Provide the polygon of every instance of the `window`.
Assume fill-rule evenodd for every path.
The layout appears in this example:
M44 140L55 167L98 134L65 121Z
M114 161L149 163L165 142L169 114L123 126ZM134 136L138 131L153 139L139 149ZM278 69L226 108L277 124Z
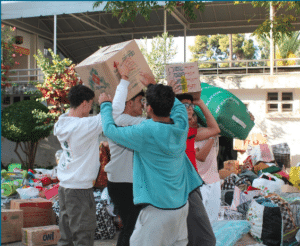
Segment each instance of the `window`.
M291 92L268 92L267 95L267 113L277 112L278 113L293 112L293 93Z

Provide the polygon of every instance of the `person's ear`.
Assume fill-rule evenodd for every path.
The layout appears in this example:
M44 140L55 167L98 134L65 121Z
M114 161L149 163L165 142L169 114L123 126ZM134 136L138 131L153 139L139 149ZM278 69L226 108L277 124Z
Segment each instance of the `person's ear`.
M146 105L146 110L149 115L151 114L152 115L153 114L153 110L151 106L152 105Z

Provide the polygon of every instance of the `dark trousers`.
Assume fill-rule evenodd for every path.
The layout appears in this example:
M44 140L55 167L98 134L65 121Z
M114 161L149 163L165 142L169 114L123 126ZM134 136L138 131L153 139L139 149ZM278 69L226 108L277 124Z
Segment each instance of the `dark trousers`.
M202 201L202 197L199 187L190 193L188 201L189 201L189 210L187 219L188 235L188 246L216 246L216 239L209 219Z
M141 207L134 205L133 200L133 183L117 183L108 181L107 187L108 189L109 195L115 207L115 211L121 218L123 226L122 230L119 235L117 246L129 246L130 238L134 230L135 226Z
M94 242L95 231L96 225L96 208L95 201L93 193L93 189L70 189L64 188L60 186L58 191L60 211L59 216L59 226L61 237L58 243L59 246L93 246Z

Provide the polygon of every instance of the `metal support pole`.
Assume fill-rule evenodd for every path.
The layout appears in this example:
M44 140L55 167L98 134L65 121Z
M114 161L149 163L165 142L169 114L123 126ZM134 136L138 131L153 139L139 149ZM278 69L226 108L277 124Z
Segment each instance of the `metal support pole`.
M53 51L56 56L57 44L57 15L54 15L54 42Z
M167 45L165 42L164 55L164 78L166 81L166 51ZM165 8L164 11L164 35L167 31L167 12Z
M186 62L186 24L184 27L184 62Z
M271 23L270 36L270 75L273 75L274 73L274 49L273 32L273 28L274 12L274 8L272 4L272 2L270 2L270 19Z

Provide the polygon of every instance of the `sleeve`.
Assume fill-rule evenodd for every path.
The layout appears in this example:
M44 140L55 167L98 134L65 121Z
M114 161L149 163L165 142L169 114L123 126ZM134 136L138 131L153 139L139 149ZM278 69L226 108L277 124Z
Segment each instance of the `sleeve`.
M147 119L143 117L136 117L125 114L123 114L121 115L115 119L115 122L117 126L128 126L135 125L139 124L145 120Z
M128 87L130 83L130 82L127 81L122 79L121 80L119 84L116 89L115 95L113 99L112 105L113 113L113 118L115 119L120 115L122 114L125 108L125 105L128 92Z
M188 131L189 125L188 120L188 116L187 111L184 105L176 98L175 99L174 104L171 110L171 112L170 117L173 119L174 123L182 125L181 126L183 130L184 128L187 132Z
M140 124L132 126L122 127L120 127L116 126L112 116L112 107L111 103L107 102L105 102L101 104L101 111L100 111L102 119L103 133L104 131L105 136L117 143L131 149L136 151L140 151L143 149L143 145L146 133L147 133L147 129L145 124Z
M118 117L118 116L122 114L125 108L125 104L127 96L129 83L128 81L122 79L117 87L115 95L113 101L113 115L114 119ZM99 134L103 131L102 126L101 114L99 113L98 115L90 117L87 118L86 132L98 132Z

